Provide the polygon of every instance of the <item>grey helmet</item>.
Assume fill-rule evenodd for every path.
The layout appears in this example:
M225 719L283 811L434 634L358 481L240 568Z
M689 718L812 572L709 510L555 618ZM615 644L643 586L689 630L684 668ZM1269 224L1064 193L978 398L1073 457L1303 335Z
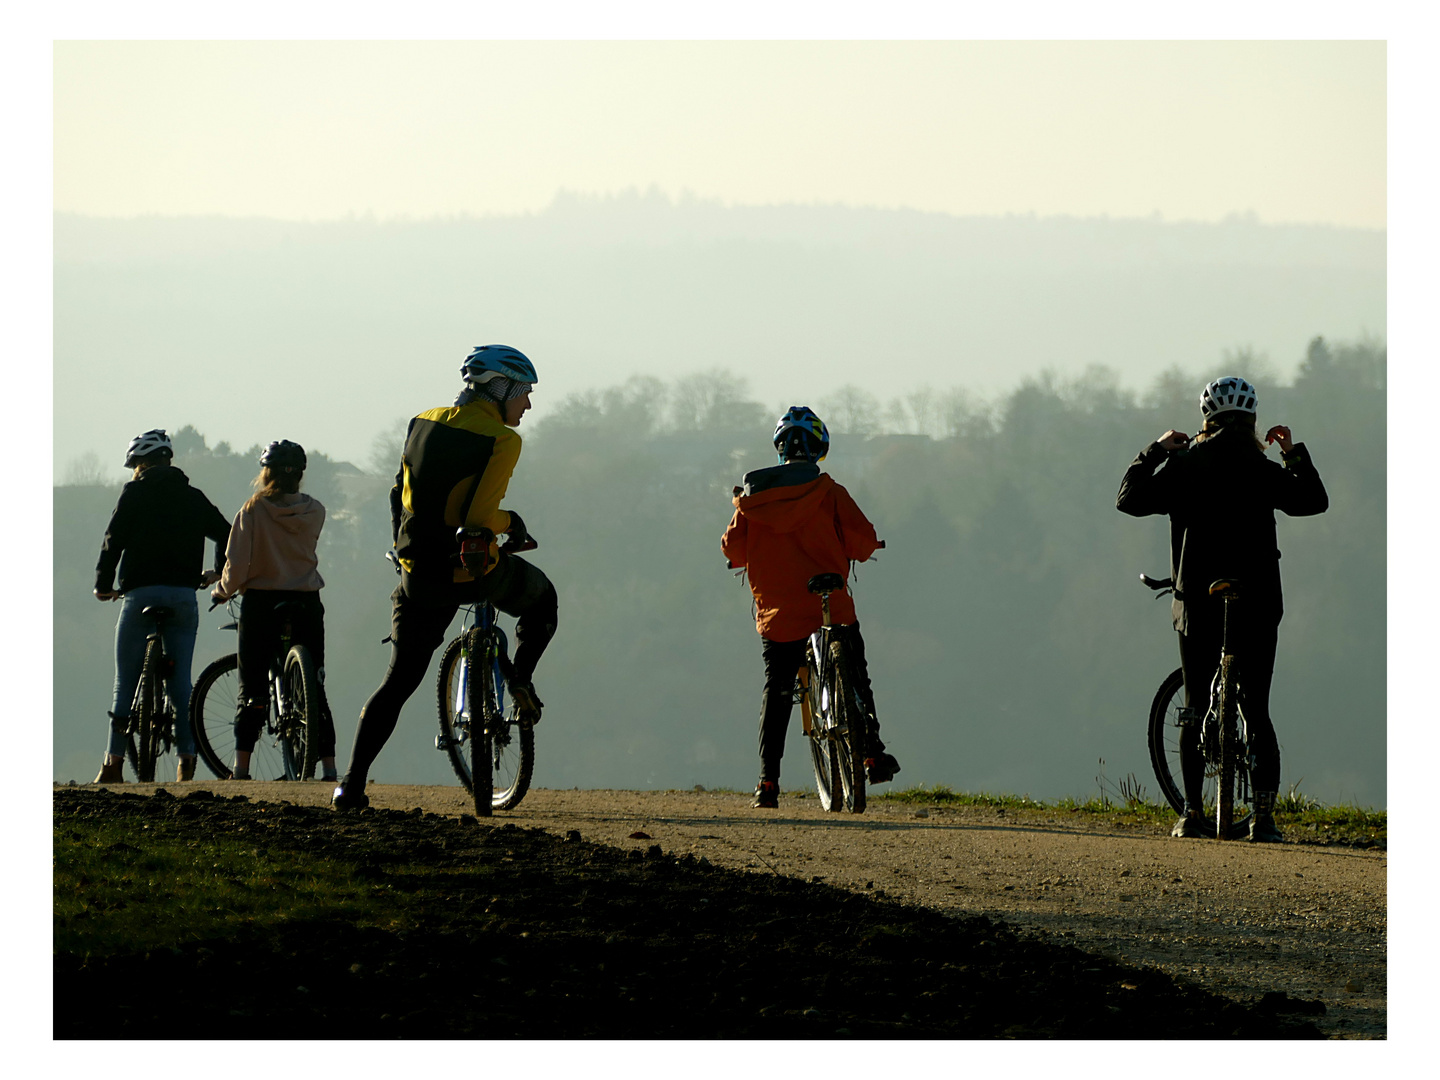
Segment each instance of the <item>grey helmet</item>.
M164 429L152 429L132 438L128 446L124 466L128 468L132 468L152 455L160 453L167 459L173 458L173 449L170 437Z
M1256 392L1253 386L1239 376L1228 376L1213 381L1203 388L1199 402L1203 418L1208 420L1225 413L1238 412L1254 415L1256 411Z

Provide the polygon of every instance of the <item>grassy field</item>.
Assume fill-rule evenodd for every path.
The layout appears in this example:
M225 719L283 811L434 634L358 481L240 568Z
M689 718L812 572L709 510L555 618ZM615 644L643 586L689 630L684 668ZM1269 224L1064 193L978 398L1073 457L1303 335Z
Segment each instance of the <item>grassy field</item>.
M1089 815L1127 823L1170 823L1177 816L1169 806L1161 806L1139 795L1126 795L1127 784L1121 782L1119 795L1097 795L1085 800L1070 798L1047 802L1017 795L957 792L943 785L921 786L870 796L874 799L923 806L987 806L1022 812L1027 811ZM1276 821L1290 842L1302 843L1340 843L1355 846L1386 848L1387 844L1387 812L1353 806L1326 806L1300 792L1297 785L1277 800Z

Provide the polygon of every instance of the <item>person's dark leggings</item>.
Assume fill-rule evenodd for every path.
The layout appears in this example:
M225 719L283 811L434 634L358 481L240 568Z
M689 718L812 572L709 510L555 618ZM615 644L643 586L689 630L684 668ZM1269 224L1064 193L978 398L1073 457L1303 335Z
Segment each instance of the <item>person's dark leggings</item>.
M1278 791L1280 775L1280 752L1268 706L1278 638L1278 623L1275 619L1245 620L1242 606L1237 624L1231 629L1231 643L1234 650L1240 706L1244 714L1255 765L1252 775L1252 787L1257 791ZM1200 809L1205 767L1199 745L1201 718L1209 708L1210 688L1219 665L1223 633L1219 612L1202 619L1190 616L1188 633L1178 635L1187 706L1193 710L1198 720L1181 728L1179 748L1185 797L1190 807Z
M762 637L762 655L765 673L759 730L760 780L778 783L785 740L794 704L793 694L798 670L804 662L807 638L788 642L778 642ZM834 628L844 636L855 682L855 688L871 719L868 754L884 753L885 747L879 735L879 725L865 655L864 643L857 623Z
M270 664L276 653L286 617L292 622L292 645L305 644L320 677L320 721L314 733L317 758L332 757L335 751L334 727L325 690L323 673L325 657L324 609L318 590L302 591L249 589L241 596L237 641L239 685L234 726L235 746L238 751L252 753L267 718L270 694L269 680ZM275 609L283 602L294 605L279 612Z
M518 644L511 664L514 679L528 681L558 625L558 595L546 575L520 557L503 554L495 569L480 581L458 584L419 581L407 574L392 595L391 656L386 676L362 708L343 786L348 794L363 791L370 767L394 730L402 707L424 679L433 653L441 645L458 606L489 598L499 611L518 618L515 636Z

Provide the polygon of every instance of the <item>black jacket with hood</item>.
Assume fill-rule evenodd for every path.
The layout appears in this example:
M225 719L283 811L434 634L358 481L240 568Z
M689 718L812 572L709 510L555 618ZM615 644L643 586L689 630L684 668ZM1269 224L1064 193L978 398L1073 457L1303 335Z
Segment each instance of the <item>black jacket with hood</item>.
M1239 580L1241 600L1249 617L1279 620L1283 611L1275 510L1294 516L1318 515L1328 508L1328 496L1304 444L1294 444L1283 465L1270 460L1256 444L1252 427L1229 426L1184 450L1168 453L1157 442L1144 449L1126 471L1117 496L1117 510L1135 516L1165 514L1170 517L1170 569L1176 585L1172 612L1175 630L1186 634L1195 607L1213 616L1215 603L1208 596L1209 585L1222 577Z
M104 537L96 570L95 590L99 592L112 592L118 563L120 592L151 585L199 587L204 563L204 544L206 537L216 542L214 570L223 570L230 523L199 489L192 487L183 471L169 464L149 467L123 487Z

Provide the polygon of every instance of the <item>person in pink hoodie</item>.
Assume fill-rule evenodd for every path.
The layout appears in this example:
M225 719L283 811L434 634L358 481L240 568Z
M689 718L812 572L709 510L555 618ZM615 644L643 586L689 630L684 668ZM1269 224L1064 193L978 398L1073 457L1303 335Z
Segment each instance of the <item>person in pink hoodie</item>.
M218 603L241 595L237 645L240 687L236 705L234 780L248 780L251 755L267 717L269 701L269 666L278 646L283 621L275 610L284 601L300 605L288 609L295 644L303 643L310 652L320 677L321 721L313 735L324 781L336 779L334 726L324 688L324 610L318 593L325 583L318 570L317 544L325 519L325 507L316 499L298 491L307 462L303 446L287 440L272 442L260 457L261 470L254 482L256 492L234 517L226 550L227 563L212 596Z

